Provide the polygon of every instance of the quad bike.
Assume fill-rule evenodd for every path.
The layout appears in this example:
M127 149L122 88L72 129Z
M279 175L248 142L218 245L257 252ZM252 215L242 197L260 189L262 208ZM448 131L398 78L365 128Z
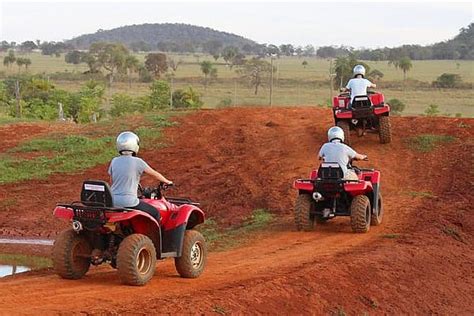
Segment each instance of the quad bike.
M343 93L333 98L333 112L336 125L343 129L345 136L345 143L350 145L350 130L356 130L359 136L364 135L366 131L375 131L379 133L379 139L382 144L391 142L391 129L389 116L390 110L390 105L384 102L384 97L382 93L368 91L367 95L354 97L351 108L349 105L351 98L349 93Z
M67 279L81 279L87 272L91 264L96 266L106 262L118 270L118 274L122 283L130 285L143 285L151 279L155 272L157 259L174 258L177 271L181 277L196 278L202 273L206 264L207 254L206 242L202 235L192 228L204 222L205 215L196 202L186 198L167 198L162 194L169 186L161 184L154 188L139 188L139 197L156 208L161 215L159 220L143 211L126 208L114 208L111 192L107 182L96 180L88 180L82 184L81 201L68 204L58 204L54 210L54 216L71 221L73 227L60 233L53 246L53 264L55 272L60 276Z
M380 191L380 172L372 169L360 169L356 167L352 167L357 173L359 180L343 180L343 171L338 163L322 163L318 170L313 170L310 175L310 179L299 179L293 182L293 186L299 193L295 203L294 214L295 222L297 230L311 231L316 223L323 223L332 218L339 216L350 216L352 231L358 233L364 233L369 231L370 225L376 226L382 224L383 212L382 197Z

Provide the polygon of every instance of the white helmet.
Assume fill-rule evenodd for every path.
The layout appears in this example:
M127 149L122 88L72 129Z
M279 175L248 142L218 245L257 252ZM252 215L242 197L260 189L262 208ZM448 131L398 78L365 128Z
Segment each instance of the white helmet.
M365 67L362 65L356 65L353 69L353 74L355 78L358 75L362 75L364 77L366 72Z
M328 131L328 139L330 143L333 140L338 139L342 142L344 142L344 132L341 127L335 126L333 127L331 127Z
M135 133L128 131L119 134L116 140L116 145L117 149L120 154L127 151L132 152L135 157L138 152L139 148L139 138Z

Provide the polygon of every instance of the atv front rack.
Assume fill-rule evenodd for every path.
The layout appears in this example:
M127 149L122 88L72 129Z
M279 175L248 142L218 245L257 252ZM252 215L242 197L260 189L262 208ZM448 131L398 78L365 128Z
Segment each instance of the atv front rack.
M188 198L172 197L166 197L166 200L170 202L179 206L182 205L187 204L195 206L199 206L200 204L199 202L195 202Z

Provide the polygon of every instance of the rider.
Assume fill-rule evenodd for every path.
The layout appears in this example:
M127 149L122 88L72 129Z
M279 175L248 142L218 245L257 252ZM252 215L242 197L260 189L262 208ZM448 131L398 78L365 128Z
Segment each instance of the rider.
M353 69L354 78L350 79L347 84L346 87L341 89L342 92L349 91L350 89L351 95L351 99L349 104L349 108L351 107L353 100L355 96L363 96L367 95L367 88L375 88L377 85L368 80L364 78L366 71L364 65L356 65Z
M324 144L321 148L319 152L319 159L323 159L325 163L326 162L333 162L338 163L341 167L344 173L344 180L358 180L358 176L353 169L348 169L348 165L351 160L368 160L366 155L359 154L350 147L343 143L344 139L344 133L342 129L337 126L333 126L328 131L328 141L330 142Z
M137 135L130 131L126 131L119 134L116 140L116 147L120 155L112 159L108 171L112 184L111 188L114 202L114 206L118 207L131 208L143 211L149 214L158 220L160 216L156 208L138 199L137 194L138 186L142 173L144 172L152 176L161 182L172 185L172 181L168 180L161 174L153 169L144 161L140 158L136 157L139 149L139 139Z

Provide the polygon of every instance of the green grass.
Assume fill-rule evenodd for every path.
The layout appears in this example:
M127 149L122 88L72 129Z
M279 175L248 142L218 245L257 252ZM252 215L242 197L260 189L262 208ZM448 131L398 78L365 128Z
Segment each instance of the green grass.
M432 192L426 191L409 191L406 193L412 197L417 197L430 198L434 198L436 197Z
M423 135L419 135L408 139L407 141L408 145L411 149L416 151L425 153L430 152L435 149L438 145L455 141L455 137L447 135L439 135L425 134Z
M43 179L55 173L71 173L81 171L109 161L116 155L115 144L115 135L96 138L89 137L82 135L53 135L45 137L33 139L20 144L16 147L9 150L0 157L0 184L12 183L25 180L36 179ZM141 137L143 148L158 148L164 146L159 140L161 136L161 128L173 124L168 120L168 116L155 114L151 113L149 117L150 121L149 125L140 127L135 131ZM18 157L16 153L38 153L41 155L29 159Z
M29 267L33 269L39 269L52 267L52 263L51 259L44 257L28 255L14 254L0 254L0 263L3 264L14 265L25 266Z
M253 211L252 215L247 218L242 225L224 230L220 229L216 221L212 219L208 219L205 223L199 226L199 229L205 238L211 250L220 251L228 249L237 245L241 242L251 233L262 229L270 224L273 220L273 215L264 209L257 209Z

